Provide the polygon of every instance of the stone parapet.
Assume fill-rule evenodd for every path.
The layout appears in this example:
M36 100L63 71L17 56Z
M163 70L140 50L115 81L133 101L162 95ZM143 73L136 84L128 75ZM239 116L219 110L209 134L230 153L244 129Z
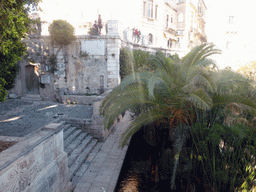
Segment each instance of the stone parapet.
M103 96L91 96L75 95L63 95L61 96L62 98L62 102L65 104L79 104L88 105L93 104L94 101L100 100L104 98Z
M9 192L20 191L31 192L29 191L46 192L69 192L71 188L71 184L68 178L68 166L67 155L64 151L63 146L63 127L64 121L57 123L51 123L29 134L16 144L0 153L0 191Z

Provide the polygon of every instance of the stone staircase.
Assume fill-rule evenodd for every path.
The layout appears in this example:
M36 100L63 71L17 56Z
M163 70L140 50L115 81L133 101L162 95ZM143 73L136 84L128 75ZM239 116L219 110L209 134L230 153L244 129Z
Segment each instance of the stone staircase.
M88 168L91 162L97 154L103 144L103 142L99 142L98 139L94 139L93 136L80 130L75 127L70 125L71 124L65 124L64 130L63 135L64 133L64 150L67 154L68 158L69 176L70 181L72 182L73 188L74 189L76 185L84 174Z

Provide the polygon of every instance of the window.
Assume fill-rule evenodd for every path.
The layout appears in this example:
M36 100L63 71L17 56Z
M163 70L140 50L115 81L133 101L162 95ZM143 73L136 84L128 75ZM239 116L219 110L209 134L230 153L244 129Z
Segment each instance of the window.
M148 14L147 15L149 18L153 18L153 0L148 0Z
M155 5L155 19L157 19L157 15L158 5Z
M226 45L226 49L230 49L231 45L231 42L227 42Z
M171 23L173 23L173 14L171 17Z
M180 13L178 16L178 22L184 22L184 17L183 13Z
M145 0L143 3L143 16L145 16L149 18L152 18L153 20L154 9L153 0ZM158 5L155 5L155 18L157 18L157 13Z
M143 5L143 16L146 16L146 2L144 0Z
M168 48L172 48L172 43L173 43L171 39L170 38L167 42L167 46Z
M152 44L153 44L153 36L150 32L149 37L149 43Z
M176 42L176 48L180 48L180 38L178 38Z
M99 89L100 93L100 94L104 93L104 76L102 75L100 75L100 91Z
M234 16L229 16L229 24L234 24Z
M169 19L169 15L167 15L166 22L166 28L168 28Z

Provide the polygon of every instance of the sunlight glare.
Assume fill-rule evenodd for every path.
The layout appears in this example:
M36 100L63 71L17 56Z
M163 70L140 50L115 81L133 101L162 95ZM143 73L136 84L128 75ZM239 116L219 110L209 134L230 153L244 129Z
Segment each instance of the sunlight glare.
M40 109L36 110L39 111L51 108L57 107L59 105L53 105Z
M1 122L8 122L13 121L19 119L23 117L23 116L24 115L12 118L6 120L0 121Z

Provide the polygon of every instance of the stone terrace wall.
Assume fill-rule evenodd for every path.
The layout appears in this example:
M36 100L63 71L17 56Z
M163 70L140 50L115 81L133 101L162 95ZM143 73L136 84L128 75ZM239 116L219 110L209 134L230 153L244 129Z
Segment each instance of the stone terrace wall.
M52 123L28 135L21 141L4 151L0 153L0 192L14 192L18 191L33 192L69 192L71 188L71 184L68 178L68 165L67 156L63 149L63 133L62 126L64 122L60 123Z

